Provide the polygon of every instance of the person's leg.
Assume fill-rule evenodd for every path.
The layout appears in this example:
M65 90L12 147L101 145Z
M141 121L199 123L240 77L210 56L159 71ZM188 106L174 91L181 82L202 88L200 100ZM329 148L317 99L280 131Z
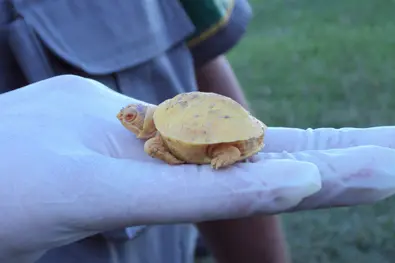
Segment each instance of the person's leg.
M207 247L203 238L202 235L199 234L198 238L197 239L195 251L194 255L196 259L200 259L209 257L211 254L211 253Z

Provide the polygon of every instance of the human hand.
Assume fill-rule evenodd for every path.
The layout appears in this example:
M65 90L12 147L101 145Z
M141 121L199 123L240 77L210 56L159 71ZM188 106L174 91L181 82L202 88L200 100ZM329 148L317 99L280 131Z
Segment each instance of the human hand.
M60 76L0 95L0 157L0 208L4 216L0 220L0 259L6 259L10 262L28 262L50 248L67 244L100 232L134 225L191 222L241 217L261 213L277 213L294 209L309 209L334 205L352 205L360 203L374 202L393 194L395 190L395 153L391 148L395 131L394 127L371 129L349 130L360 135L352 136L354 145L373 144L380 146L358 146L344 149L324 150L335 146L324 143L323 137L340 132L332 129L322 133L295 129L269 128L266 140L265 152L258 154L253 163L240 163L226 169L215 171L209 166L184 165L170 166L145 154L143 150L143 142L125 129L116 118L119 109L134 100L110 90L97 82L73 76ZM356 196L349 194L359 190L366 192ZM336 148L347 147L345 141ZM333 139L345 137L334 134ZM347 197L343 201L337 193ZM361 171L369 171L360 177Z
M322 186L320 190L310 196L306 197L302 202L287 211L308 210L341 206L349 206L373 203L393 195L394 191L394 168L392 164L395 157L395 126L383 126L382 127L360 128L344 128L338 129L330 128L308 129L283 128L279 127L269 129L266 138L267 144L259 158L281 158L292 159L314 163L320 171Z

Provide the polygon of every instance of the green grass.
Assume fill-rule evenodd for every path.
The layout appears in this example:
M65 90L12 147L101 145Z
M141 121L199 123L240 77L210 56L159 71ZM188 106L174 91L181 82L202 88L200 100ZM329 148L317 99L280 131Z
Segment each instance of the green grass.
M254 111L269 126L316 127L341 127L345 126L364 127L376 125L393 125L395 121L395 0L389 0L291 0L250 0L255 16L244 39L229 55L231 61ZM383 263L395 261L395 199L391 198L376 205L294 213L283 216L286 231L294 263L336 262Z

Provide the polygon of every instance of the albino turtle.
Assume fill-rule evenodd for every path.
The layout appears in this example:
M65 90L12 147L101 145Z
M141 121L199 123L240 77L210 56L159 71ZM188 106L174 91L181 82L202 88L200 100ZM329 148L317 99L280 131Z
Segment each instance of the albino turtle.
M185 163L202 164L210 164L215 169L227 166L239 161L244 160L260 151L264 147L263 139L267 126L254 117L238 103L227 97L214 93L194 92L180 94L158 105L136 103L131 104L120 110L117 117L125 128L134 133L139 139L147 139L144 146L144 151L152 157L160 159L172 165Z

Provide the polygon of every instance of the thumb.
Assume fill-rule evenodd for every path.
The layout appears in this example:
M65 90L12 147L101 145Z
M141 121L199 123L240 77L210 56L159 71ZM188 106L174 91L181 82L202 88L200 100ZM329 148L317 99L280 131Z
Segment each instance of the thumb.
M246 216L255 212L271 213L284 210L297 204L304 198L318 191L321 186L321 178L317 167L309 162L290 160L275 159L257 163L245 164L237 164L227 169L214 170L209 166L185 165L173 166L165 165L161 162L138 162L131 160L92 156L85 157L85 162L95 169L87 174L95 174L88 178L85 184L90 186L84 189L84 195L80 194L80 204L75 203L67 215L76 215L66 220L75 223L71 226L78 229L84 228L89 231L103 232L113 228L118 228L137 225L193 222Z
M286 210L320 189L321 183L317 167L309 163L292 160L270 160L263 162L248 164L239 164L229 169L213 171L210 166L183 165L177 166L164 165L160 162L137 162L133 160L112 158L95 153L80 155L74 153L68 157L51 155L51 161L44 169L41 164L31 163L30 170L35 177L5 177L0 179L8 182L7 186L0 183L0 193L7 203L0 203L0 209L10 217L0 219L0 239L8 240L0 243L0 256L8 251L35 251L64 245L94 234L118 228L137 225L190 222L246 216L259 211L265 212ZM22 174L23 168L10 164L16 174ZM40 152L39 156L45 158L44 153Z

